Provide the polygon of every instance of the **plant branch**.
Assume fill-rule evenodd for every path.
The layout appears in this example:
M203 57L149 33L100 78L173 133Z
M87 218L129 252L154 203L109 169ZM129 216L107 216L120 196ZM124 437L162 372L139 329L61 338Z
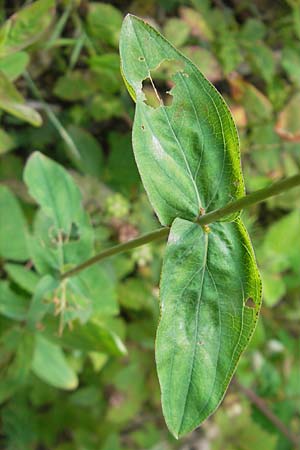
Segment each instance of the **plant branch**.
M296 435L289 430L286 426L272 411L267 405L265 401L261 398L252 390L243 386L235 378L234 383L236 386L248 399L252 403L262 412L264 416L268 418L271 423L296 447L294 448L300 448L300 440L297 435Z
M271 197L279 194L300 185L300 174L281 180L265 188L256 191L250 194L244 196L239 199L234 201L219 209L200 216L196 221L199 225L206 225L224 218L243 209L263 201Z
M226 217L231 214L238 212L243 209L249 207L266 199L300 185L300 174L298 174L275 183L270 186L254 192L226 205L226 206L219 209L203 215L197 218L196 223L202 226L206 225ZM103 251L81 264L66 272L61 275L61 279L65 279L78 273L88 267L106 258L122 252L124 252L143 245L156 240L162 239L168 235L170 228L168 227L164 227L122 244L119 244Z
M169 227L160 228L152 232L146 234L135 239L129 241L109 248L96 255L83 263L66 272L61 275L62 280L69 277L74 275L86 268L106 258L132 249L150 242L158 240L163 238L167 236L169 232Z

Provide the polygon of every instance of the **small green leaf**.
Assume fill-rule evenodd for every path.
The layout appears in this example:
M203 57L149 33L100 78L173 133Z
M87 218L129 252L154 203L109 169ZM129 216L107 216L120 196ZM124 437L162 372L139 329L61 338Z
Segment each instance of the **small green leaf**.
M68 151L68 147L66 144L65 147L66 153L68 153L70 158L74 164L81 172L89 174L99 178L102 171L103 165L103 151L101 146L92 134L91 134L86 130L82 128L71 125L67 130L76 147L78 151L78 157L76 157Z
M77 322L72 323L72 329L65 328L61 336L58 336L57 331L57 324L54 325L54 330L50 327L46 326L46 334L59 345L66 348L88 352L92 351L95 352L106 353L110 355L119 356L125 355L127 352L125 347L118 335L109 329L104 325L96 321L91 321L86 324L82 325ZM52 334L48 332L52 330Z
M186 434L212 414L222 400L241 354L247 345L256 325L261 299L261 284L250 240L240 220L230 223L215 223L210 226L210 233L205 232L199 225L177 218L171 227L161 278L161 318L158 329L156 344L156 361L162 393L162 400L164 415L169 428L176 437Z
M8 19L0 29L0 57L3 57L29 46L39 39L45 32L51 23L55 12L55 0L38 0L19 11Z
M136 191L140 184L140 180L133 155L131 141L131 135L113 132L109 134L108 138L110 150L107 162L106 181L119 191L126 194L127 196L131 193Z
M4 258L12 260L26 261L29 257L27 245L27 226L24 215L18 202L14 195L10 191L9 189L4 186L0 186L0 255Z
M32 365L32 371L41 379L47 383L55 387L68 390L72 390L76 388L78 384L78 379L76 374L69 364L64 353L59 346L54 344L44 337L37 333L36 338L36 343Z
M66 74L58 79L54 87L54 95L62 99L67 101L71 101L82 100L92 95L94 91L94 87L91 81L90 77L87 76L82 72L78 70Z
M112 5L99 2L89 2L87 18L88 32L94 37L115 47L118 45L119 34L122 22L122 15L120 11Z
M133 146L138 167L150 200L162 224L169 225L178 216L192 221L198 216L202 208L206 211L214 210L243 195L244 187L240 166L238 137L232 117L222 97L191 61L181 54L153 28L138 18L128 15L124 20L120 38L121 69L128 88L136 100L136 110L133 131ZM160 105L155 109L146 104L143 89L143 81L147 79L153 83L152 72L167 59L182 67L171 79L175 85L170 92L173 99L171 106L165 106L160 99Z
M40 126L42 123L42 119L38 112L33 109L25 104L25 101L21 94L18 92L13 84L6 76L4 72L0 71L0 108L9 113L35 126Z
M34 152L30 157L26 165L24 173L24 180L28 187L31 195L35 198L45 213L54 223L55 229L68 235L70 234L73 223L80 223L83 215L81 201L81 195L71 176L63 167L38 152Z
M23 289L29 293L33 293L39 280L39 276L34 272L23 265L8 263L4 267L10 278Z

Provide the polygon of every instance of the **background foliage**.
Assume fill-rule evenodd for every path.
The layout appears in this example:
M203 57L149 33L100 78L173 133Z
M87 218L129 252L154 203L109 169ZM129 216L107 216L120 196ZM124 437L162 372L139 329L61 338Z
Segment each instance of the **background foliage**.
M131 128L134 108L121 79L119 70L118 39L123 15L130 12L146 18L192 59L221 92L230 106L239 130L245 179L248 191L263 187L271 181L296 173L300 166L300 3L294 0L276 2L252 1L165 0L100 2L60 1L42 0L20 10L31 2L10 1L2 5L0 36L0 179L0 259L0 356L1 448L13 450L26 449L82 450L199 448L204 449L293 449L293 445L249 398L249 388L295 435L300 425L299 348L300 242L300 204L299 189L270 200L243 213L255 247L264 287L262 314L253 341L240 363L236 377L219 411L185 441L176 442L167 432L161 413L160 397L154 362L154 340L158 314L158 287L163 243L146 246L93 267L58 286L54 275L105 248L156 228L158 224L146 197L136 169L131 146ZM159 74L161 90L168 88L167 69ZM145 86L148 102L154 101L151 89Z

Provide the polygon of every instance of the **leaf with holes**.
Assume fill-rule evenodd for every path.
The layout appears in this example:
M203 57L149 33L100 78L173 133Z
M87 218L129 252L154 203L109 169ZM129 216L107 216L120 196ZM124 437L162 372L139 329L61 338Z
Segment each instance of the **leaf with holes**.
M138 167L149 198L162 224L170 225L177 216L193 221L199 214L200 210L210 211L220 207L244 194L244 185L240 165L238 136L231 114L222 97L192 62L180 53L154 29L138 18L128 15L124 21L121 33L120 48L122 73L129 91L136 102L136 108L133 132L133 146ZM152 73L166 61L170 61L173 67L181 68L166 82L166 86L174 85L169 93L173 96L171 105L165 106L163 97L159 92L160 80L156 83ZM153 91L159 99L159 105L156 109L147 104L143 87L148 79Z
M251 243L238 214L227 217L225 221L201 227L194 221L202 214L221 207L243 195L244 187L240 164L238 137L232 117L221 96L192 63L182 55L154 29L138 18L127 16L124 21L120 40L121 68L126 85L136 104L133 132L133 146L138 167L149 198L162 224L172 226L163 265L161 281L161 314L156 343L156 360L162 395L163 412L170 431L177 437L189 432L207 418L218 406L224 395L242 352L246 347L256 325L261 301L261 284ZM176 68L175 73L169 80L164 76L170 73L170 66ZM162 94L159 88L163 86L168 87L174 84L170 91ZM167 62L169 68L165 71L161 71ZM172 103L165 94L171 94ZM160 77L155 77L159 69Z

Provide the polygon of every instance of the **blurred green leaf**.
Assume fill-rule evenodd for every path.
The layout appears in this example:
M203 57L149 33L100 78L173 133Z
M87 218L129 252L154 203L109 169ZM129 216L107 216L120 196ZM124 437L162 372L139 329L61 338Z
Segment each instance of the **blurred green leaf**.
M0 371L0 403L5 401L23 387L26 382L30 370L33 353L34 340L32 335L21 329L16 328L12 328L9 332L1 336L0 346L2 355L6 352L11 353L10 361L7 368L1 373Z
M297 44L289 46L285 46L282 51L282 55L281 64L284 69L287 73L289 77L295 84L299 86L300 84L300 45L299 42L297 46Z
M276 68L275 65L275 60L272 52L267 46L262 43L259 43L252 47L249 47L248 50L250 59L250 63L251 63L253 67L253 71L259 74L267 83L271 82L274 76Z
M39 39L45 32L50 25L53 19L55 11L55 0L38 0L22 9L8 19L4 24L0 30L0 58L27 47Z
M285 283L281 275L281 274L269 272L262 269L261 272L263 288L263 299L265 303L268 307L273 307L282 299L286 292L286 288Z
M91 300L93 312L101 317L106 316L115 315L119 313L119 307L117 301L115 282L115 276L114 272L109 264L103 263L100 265L91 266L68 282L72 286L76 286L79 281L78 287L81 286L82 292L85 296Z
M131 310L137 311L142 310L151 310L155 305L154 300L149 289L144 280L142 280L135 278L127 278L119 287L118 291L120 304L125 308Z
M90 76L82 71L77 70L69 73L59 78L56 83L53 90L54 95L61 99L68 101L74 101L81 100L85 99L90 96L94 93L94 85Z
M26 104L24 99L20 93L16 89L10 80L6 76L4 72L0 71L0 108L24 121L28 122L35 126L40 126L42 123L42 119L38 112Z
M5 57L0 59L0 69L7 77L10 81L14 81L16 79L22 74L29 62L29 55L25 52L21 51L16 53L10 54Z
M0 255L7 259L23 261L27 260L29 257L27 241L27 234L28 232L25 218L19 203L15 197L8 188L4 186L0 186Z
M69 364L64 353L63 352L60 347L54 344L38 333L35 339L35 346L34 355L32 363L32 371L41 379L47 383L55 387L68 390L72 390L76 388L78 384L78 379L76 374Z
M102 121L120 117L125 116L125 110L120 98L119 97L115 97L104 95L98 94L93 97L89 106L89 113L94 120L98 121Z
M291 99L285 107L280 113L276 124L275 129L278 134L282 139L293 142L300 142L300 113L299 109L300 97L300 92L297 92Z
M121 24L122 26L122 15L120 11L111 4L91 2L89 4L87 18L88 31L93 37L97 38L101 41L109 44L117 48Z
M31 195L39 204L47 216L52 219L57 233L63 233L69 237L72 232L72 225L76 224L80 225L84 215L81 204L81 195L70 174L60 165L38 152L34 152L27 162L24 173L24 180L28 187ZM53 188L55 185L55 193ZM64 239L63 235L60 239Z
M163 29L163 32L165 36L174 46L179 47L185 44L189 35L190 31L190 28L188 24L182 20L175 18L171 18L167 20Z
M136 166L132 150L131 138L130 134L122 134L114 132L109 133L109 139L110 151L107 162L106 181L117 190L126 194L129 194L136 191L139 187L140 181L139 175Z
M100 177L103 167L103 151L101 146L94 136L85 129L72 125L67 128L67 130L77 149L80 157L76 158L73 154L69 153L70 158L79 171L92 175L98 178ZM67 154L68 152L68 148L66 144L65 147Z
M0 314L4 315L4 316L18 321L22 321L26 319L27 313L29 306L29 301L25 298L20 295L15 293L9 286L9 283L6 281L0 281Z
M192 61L199 69L205 76L210 82L214 83L222 79L222 70L217 60L211 52L204 48L199 47L195 46L190 46L182 49L183 53L192 60Z
M30 293L34 293L37 284L39 280L39 276L36 273L22 265L17 264L7 263L4 267L10 278L19 286L26 291Z
M196 11L191 8L181 7L180 10L180 15L182 19L188 26L192 35L196 36L205 41L211 41L215 38L213 32L210 27L210 26L205 19L201 14L201 13Z
M72 322L72 328L64 330L61 336L59 336L55 327L46 327L45 333L60 346L63 347L76 350L77 349L87 352L92 352L105 353L116 356L121 356L127 353L126 348L117 334L110 330L104 325L97 321L90 321L86 324L82 325L77 322Z
M96 74L99 81L99 89L104 93L110 93L112 94L117 92L120 90L122 82L119 68L120 64L119 55L116 53L108 53L101 55L93 55L89 60L89 64L92 72Z
M8 152L14 148L15 148L16 144L16 142L14 138L3 130L4 129L0 128L0 155L2 155Z

